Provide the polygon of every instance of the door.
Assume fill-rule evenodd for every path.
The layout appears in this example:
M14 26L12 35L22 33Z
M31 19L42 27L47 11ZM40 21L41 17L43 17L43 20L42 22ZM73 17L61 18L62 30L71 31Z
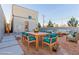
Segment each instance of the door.
M25 31L29 31L28 28L29 22L27 21L23 22L25 23Z

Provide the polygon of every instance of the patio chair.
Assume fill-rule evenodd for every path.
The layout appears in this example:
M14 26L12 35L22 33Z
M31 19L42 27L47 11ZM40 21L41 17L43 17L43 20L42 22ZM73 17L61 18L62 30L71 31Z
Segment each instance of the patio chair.
M75 33L72 33L67 36L67 40L73 42L77 43L77 42L79 39L79 33L73 32Z
M30 43L36 42L36 38L35 37L31 35L26 32L24 32L22 36L22 40L25 46L27 42L28 44L28 49L30 47Z
M22 32L22 41L24 45L26 45L26 41L28 34L27 32Z
M44 37L42 44L42 49L44 46L44 44L48 45L50 49L51 52L52 47L57 44L58 44L57 35L58 34L54 33L52 34L51 34L47 36Z

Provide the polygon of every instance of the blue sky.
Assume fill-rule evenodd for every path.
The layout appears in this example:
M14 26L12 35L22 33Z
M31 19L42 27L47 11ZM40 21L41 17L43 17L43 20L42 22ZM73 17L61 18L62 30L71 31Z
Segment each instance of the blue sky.
M50 21L51 19L52 23L62 24L63 23L64 24L65 22L66 24L70 17L71 18L72 16L76 17L77 20L79 16L79 4L21 4L18 6L22 6L23 7L32 9L38 11L39 15L38 17L38 21L42 24L43 20L42 14L43 15L45 16L44 20L45 18L45 23L48 23L49 19ZM8 4L9 5L6 4L4 5L2 5L3 10L5 14L7 20L10 20L11 12L12 8L11 10L12 5Z

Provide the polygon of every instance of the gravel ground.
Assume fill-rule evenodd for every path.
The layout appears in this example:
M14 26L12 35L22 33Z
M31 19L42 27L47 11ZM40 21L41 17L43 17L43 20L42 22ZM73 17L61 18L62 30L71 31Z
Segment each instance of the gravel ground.
M79 55L79 41L78 43L70 42L66 40L65 36L60 39L60 42L61 48L62 46L64 50L65 49L69 55Z
M26 56L27 55L78 55L79 53L79 43L75 44L77 43L67 41L66 38L66 36L62 36L64 37L60 37L59 40L59 44L60 44L57 52L52 51L50 54L49 48L45 48L44 46L43 50L40 46L38 52L35 48L35 45L34 47L32 43L30 49L27 48L27 44L25 47L22 43L21 40L18 40L18 42L22 48Z

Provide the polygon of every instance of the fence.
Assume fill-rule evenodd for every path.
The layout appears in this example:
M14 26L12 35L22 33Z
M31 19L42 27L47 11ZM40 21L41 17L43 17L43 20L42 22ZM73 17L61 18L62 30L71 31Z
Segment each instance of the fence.
M55 31L72 31L79 32L79 27L51 27L49 28L41 28L41 31L48 31L46 30Z

